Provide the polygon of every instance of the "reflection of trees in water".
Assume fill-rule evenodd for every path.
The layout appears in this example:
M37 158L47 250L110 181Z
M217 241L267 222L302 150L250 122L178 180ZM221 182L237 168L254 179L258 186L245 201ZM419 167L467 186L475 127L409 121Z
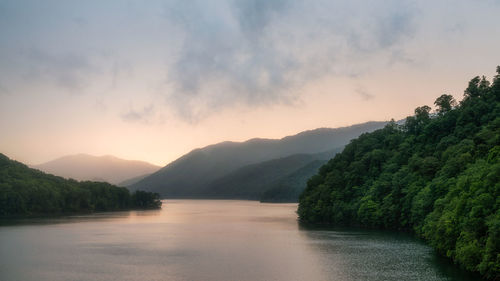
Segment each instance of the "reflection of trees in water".
M437 256L431 247L427 246L424 242L407 233L343 227L319 226L298 223L300 234L306 239L308 247L318 258L323 272L333 280L343 281L366 280L380 281L384 280L419 280L434 281L447 280L472 281L481 279L458 268L443 258Z

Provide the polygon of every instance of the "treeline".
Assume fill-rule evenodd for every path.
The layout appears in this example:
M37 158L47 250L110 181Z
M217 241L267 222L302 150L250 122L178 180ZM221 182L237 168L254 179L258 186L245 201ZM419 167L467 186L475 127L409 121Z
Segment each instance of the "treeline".
M462 101L458 103L449 95L442 95L435 101L436 111L427 106L417 107L415 115L407 118L405 124L400 126L393 122L384 128L371 133L364 134L347 145L342 153L338 154L320 169L318 174L309 179L306 189L300 196L298 212L300 219L306 222L410 230L427 240L439 253L450 258L465 269L479 273L486 278L500 281L500 66L492 84L483 77L476 77L469 82Z
M140 191L131 194L126 188L115 186L104 182L78 181L67 179L44 173L38 170L32 169L21 163L11 160L0 152L0 216L37 215L102 211L110 211L132 209L136 208L147 209L161 208L160 194Z

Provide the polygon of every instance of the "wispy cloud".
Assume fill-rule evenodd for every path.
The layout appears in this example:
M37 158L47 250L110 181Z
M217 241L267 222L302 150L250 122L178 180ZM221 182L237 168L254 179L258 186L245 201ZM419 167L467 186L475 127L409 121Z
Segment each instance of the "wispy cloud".
M363 100L370 100L374 98L375 96L367 91L364 87L357 87L355 91Z
M354 1L272 1L254 0L250 1L218 1L217 5L203 1L187 4L183 1L176 1L167 6L167 17L183 34L183 44L175 60L168 67L168 80L174 87L174 91L169 93L168 100L182 118L193 121L221 108L236 104L255 106L282 103L293 103L304 84L329 75L340 76L345 75L354 76L367 72L367 62L387 51L386 62L389 63L398 58L390 53L406 38L411 38L414 31L414 18L416 11L411 2L393 1L380 5ZM362 10L365 5L373 6Z
M122 120L128 122L149 122L151 117L154 115L154 105L144 106L141 110L137 110L131 109L121 115Z
M100 69L90 61L87 55L74 53L54 54L38 48L29 48L19 52L19 59L22 60L21 65L24 66L23 76L27 81L40 80L49 81L57 86L66 90L70 93L78 93L88 86L90 82L91 76L99 73Z

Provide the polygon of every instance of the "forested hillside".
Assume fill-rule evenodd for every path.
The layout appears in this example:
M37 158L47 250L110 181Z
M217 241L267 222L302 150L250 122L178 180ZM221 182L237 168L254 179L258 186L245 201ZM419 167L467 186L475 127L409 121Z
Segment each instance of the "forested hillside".
M485 77L476 77L469 82L462 101L457 104L451 95L442 95L435 101L436 111L432 112L429 106L415 108L415 115L408 118L402 127L392 123L380 130L362 135L346 146L342 153L338 154L320 169L319 173L310 179L305 190L301 195L298 213L302 221L313 223L325 223L337 225L356 225L368 227L411 230L428 241L439 253L450 258L465 269L477 272L490 279L500 280L500 66L491 84Z
M298 202L299 197L305 188L307 182L310 177L316 174L321 166L327 162L326 160L315 160L295 171L271 183L267 189L260 197L260 202L272 202L276 203L283 202Z
M158 194L142 191L137 191L131 194L127 189L102 182L98 182L67 180L63 178L32 169L21 163L12 160L0 153L0 216L27 215L39 215L84 212L122 210L136 208L161 208L161 202Z
M324 162L335 155L336 151L330 151L329 153L313 154L298 154L245 166L234 171L220 178L213 181L206 189L205 196L209 198L220 198L241 199L260 200L263 194L269 190L275 188L279 182L285 179L291 174L313 162L318 161L320 158ZM288 196L287 192L292 194L291 186L286 186L291 189L284 190L283 194ZM298 199L299 192L295 198L296 202ZM307 179L303 180L302 184L306 183ZM310 176L314 174L317 170L308 175Z
M167 198L209 198L216 194L221 197L228 198L232 196L234 190L228 189L229 193L218 192L209 190L209 186L214 187L213 182L229 176L234 172L246 166L298 154L317 154L344 146L352 139L366 132L370 132L383 127L388 122L367 122L365 123L339 128L323 128L307 131L280 139L253 139L243 142L224 142L193 150L154 173L128 187L132 190L138 189L156 192ZM236 184L245 184L245 182L239 182Z

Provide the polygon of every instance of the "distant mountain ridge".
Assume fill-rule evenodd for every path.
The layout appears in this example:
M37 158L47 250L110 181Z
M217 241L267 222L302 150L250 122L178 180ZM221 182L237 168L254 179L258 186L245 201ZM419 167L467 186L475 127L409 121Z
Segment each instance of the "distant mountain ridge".
M160 167L143 161L133 160L124 160L111 155L99 156L94 156L86 154L77 154L65 156L39 165L33 165L30 167L49 173L66 178L72 178L76 180L82 180L105 181L113 184L117 184L135 177L142 176L146 174L150 174L160 169Z
M132 178L127 179L117 184L119 186L124 187L128 187L138 182L148 176L152 174L151 173L147 173L147 174L140 175Z
M213 196L213 190L209 187L215 181L242 167L297 154L316 154L345 146L352 139L366 132L370 132L383 127L388 122L368 122L347 127L335 128L322 128L306 131L279 139L262 139L256 138L243 142L223 142L196 149L183 156L129 187L133 190L138 189L159 192L163 197L174 198L207 198ZM226 196L229 194L217 194L222 198L233 198Z
M328 162L327 160L315 160L283 177L280 178L269 184L264 193L262 193L259 199L262 202L298 202L299 196L303 192L307 185L307 181L314 175L317 174L321 166Z
M341 151L343 147L342 147L322 153L312 154L296 154L289 156L244 166L222 177L215 180L207 186L206 190L207 196L218 198L245 199L262 200L262 195L272 189L276 188L280 183L283 189L293 188L292 185L282 185L281 182L285 181L291 175L317 161L324 163L331 158L337 153ZM308 177L298 183L305 185ZM310 172L309 176L315 175L317 169ZM297 194L295 200L287 200L290 201L297 201L298 197ZM281 199L276 201L282 201Z

